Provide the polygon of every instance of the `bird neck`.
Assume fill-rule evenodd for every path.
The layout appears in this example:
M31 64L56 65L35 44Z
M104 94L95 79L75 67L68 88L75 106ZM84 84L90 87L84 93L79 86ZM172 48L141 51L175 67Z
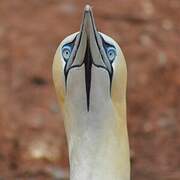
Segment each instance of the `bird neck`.
M89 112L85 111L78 111L78 106L68 106L69 112L72 112L66 114L66 122L65 124L67 133L68 141L69 152L70 166L70 179L73 180L81 180L79 179L88 180L111 180L109 179L118 180L129 180L130 173L129 162L129 148L127 131L125 115L124 109L122 106L122 113L118 113L110 100L105 103L102 103L99 109L91 110Z

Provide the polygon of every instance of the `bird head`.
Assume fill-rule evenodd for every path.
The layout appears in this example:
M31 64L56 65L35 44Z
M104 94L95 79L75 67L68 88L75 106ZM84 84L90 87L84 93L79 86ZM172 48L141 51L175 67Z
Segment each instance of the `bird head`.
M59 100L61 106L68 110L69 109L87 113L92 112L96 112L103 108L104 105L110 102L111 103L117 104L125 101L127 71L126 66L125 60L121 50L118 44L110 37L98 31L97 30L91 7L88 5L86 5L84 11L82 22L81 24L80 31L70 35L63 40L58 47L54 58L53 67L53 76L54 82Z
M93 16L92 10L90 6L86 4L84 11L83 19L81 24L80 31L70 35L63 40L58 47L54 58L53 67L53 78L56 91L62 111L65 117L64 119L67 138L68 142L70 163L70 179L88 179L90 174L93 179L129 179L129 175L130 173L128 140L126 122L126 90L127 72L125 60L121 50L118 44L113 39L97 30ZM121 158L117 158L119 154Z

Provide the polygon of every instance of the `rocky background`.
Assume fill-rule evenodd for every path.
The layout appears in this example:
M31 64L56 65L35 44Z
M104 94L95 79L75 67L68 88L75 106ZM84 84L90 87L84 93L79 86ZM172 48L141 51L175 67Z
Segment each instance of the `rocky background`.
M180 174L180 107L180 67L180 0L116 0L106 1L100 0L96 1L40 0L0 0L0 7L0 127L0 180L57 180L68 179L68 156L63 124L60 111L58 106L52 81L51 69L54 53L59 43L65 36L79 30L83 8L86 2L93 6L97 25L99 30L113 37L120 45L125 55L128 66L128 123L130 142L133 180L180 180Z

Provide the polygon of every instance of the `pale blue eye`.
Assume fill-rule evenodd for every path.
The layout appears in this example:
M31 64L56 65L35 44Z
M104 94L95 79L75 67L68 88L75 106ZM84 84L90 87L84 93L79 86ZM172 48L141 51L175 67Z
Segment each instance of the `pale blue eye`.
M63 47L62 50L62 55L64 59L64 60L68 60L70 58L72 49L70 46L67 45Z
M116 56L116 49L114 47L111 47L107 48L107 56L110 61L113 62Z

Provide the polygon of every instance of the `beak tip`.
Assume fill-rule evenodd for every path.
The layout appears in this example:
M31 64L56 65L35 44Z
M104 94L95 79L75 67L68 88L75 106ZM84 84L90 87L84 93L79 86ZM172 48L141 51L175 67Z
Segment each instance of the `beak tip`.
M91 6L87 4L84 9L85 12L90 12L91 10Z

